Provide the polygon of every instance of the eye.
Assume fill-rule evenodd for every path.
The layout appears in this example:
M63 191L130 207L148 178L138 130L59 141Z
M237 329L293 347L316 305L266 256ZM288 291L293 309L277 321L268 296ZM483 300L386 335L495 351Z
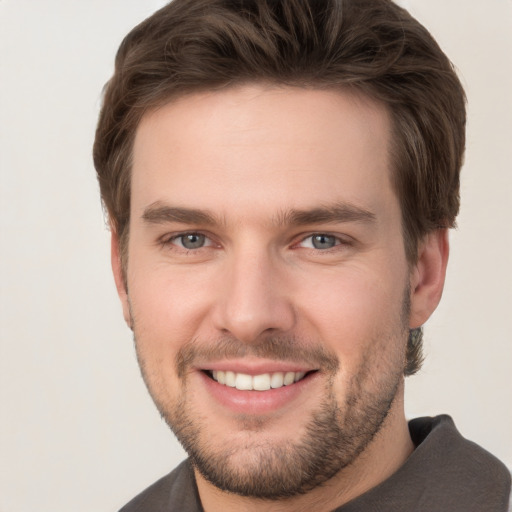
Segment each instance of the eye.
M169 240L169 242L187 250L193 250L212 245L211 240L204 235L199 233L187 233L176 236Z
M322 250L330 249L336 246L341 244L340 239L335 236L321 233L318 233L304 238L300 244L301 247L312 248Z

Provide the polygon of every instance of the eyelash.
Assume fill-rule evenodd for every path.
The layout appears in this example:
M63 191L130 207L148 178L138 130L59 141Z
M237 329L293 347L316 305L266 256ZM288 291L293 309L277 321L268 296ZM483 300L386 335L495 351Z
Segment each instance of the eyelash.
M188 253L198 251L197 250L215 246L215 244L209 235L198 231L193 231L189 232L184 232L165 236L158 242L164 247L172 246L178 250L186 251ZM349 247L353 245L353 241L336 235L324 232L315 232L302 237L298 243L293 244L293 247L308 249L321 253L329 253L332 251L339 250L340 246L345 247ZM181 239L182 240L187 236L192 237L190 236L204 237L205 242L207 243L196 248L190 248L184 247L183 242L177 245L176 241ZM322 248L314 247L314 238L317 237L334 238L334 244L332 247ZM313 247L299 247L303 244L311 238L311 244Z
M161 239L160 244L165 247L173 246L180 250L191 252L207 247L215 245L212 240L207 234L196 231L192 231L190 232L184 232L176 234L168 235ZM186 236L191 236L204 237L205 241L210 242L197 248L188 248L183 246L183 243L179 244L176 244L176 241L181 239L182 241Z
M313 250L320 253L329 253L340 249L340 245L343 249L345 247L349 247L353 245L353 241L348 239L347 237L343 237L329 233L323 232L316 232L303 237L297 245L301 246L300 245L307 241L311 239L311 245L314 245L314 237L322 237L334 239L334 245L331 247L321 249L317 247L303 247L304 249L308 249Z

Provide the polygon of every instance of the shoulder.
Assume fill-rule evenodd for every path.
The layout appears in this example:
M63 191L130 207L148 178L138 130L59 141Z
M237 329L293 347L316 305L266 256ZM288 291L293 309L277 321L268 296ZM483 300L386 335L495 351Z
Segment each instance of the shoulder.
M188 460L185 460L171 472L157 481L134 498L118 511L121 512L147 512L149 509L152 512L171 512L174 510L182 512L201 512L201 508L198 495L192 468Z
M360 512L370 510L378 510L382 512L396 512L401 511L430 512L440 510L454 512L506 512L510 493L510 474L505 466L497 459L475 443L467 440L459 433L450 417L446 415L420 418L409 421L410 434L416 448L404 465L386 480L351 502L339 508L337 512Z
M492 480L500 475L505 481L509 481L509 473L505 465L494 456L475 443L464 438L456 428L451 417L447 415L441 415L436 417L427 417L417 418L409 422L409 428L412 440L416 447L415 453L421 456L421 461L425 464L433 462L445 466L450 463L450 469L460 471L467 471L469 476L473 472L481 478L488 476Z
M510 474L505 465L494 456L475 443L464 438L456 428L451 418L445 414L432 418L419 418L412 420L409 424L412 439L417 447L410 460L410 469L415 476L427 481L437 495L444 495L445 499L460 503L467 502L465 510L505 510L510 493Z

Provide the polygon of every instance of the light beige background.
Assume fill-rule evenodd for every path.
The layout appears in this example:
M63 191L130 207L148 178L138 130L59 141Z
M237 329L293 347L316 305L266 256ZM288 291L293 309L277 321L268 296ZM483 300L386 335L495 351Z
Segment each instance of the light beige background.
M109 268L109 234L105 228L91 158L91 149L102 84L111 74L115 51L124 33L162 4L162 0L0 0L0 292L0 512L83 512L116 510L136 493L172 468L184 455L148 398L136 365L130 333L123 323ZM487 448L512 466L512 337L510 330L512 311L512 69L512 0L411 0L403 2L431 31L458 67L469 98L468 151L462 179L463 202L458 231L453 234L448 278L443 302L426 329L427 362L421 374L408 380L407 411L409 416L452 413L462 433Z

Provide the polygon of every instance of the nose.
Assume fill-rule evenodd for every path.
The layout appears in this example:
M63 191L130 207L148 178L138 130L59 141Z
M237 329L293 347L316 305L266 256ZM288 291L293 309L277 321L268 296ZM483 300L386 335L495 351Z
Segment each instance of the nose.
M280 265L272 255L261 250L257 255L254 250L232 255L226 265L221 285L222 289L218 290L218 300L214 306L213 317L214 327L224 334L230 334L242 342L249 343L257 341L263 335L290 332L295 322L295 315L293 306L287 295L287 288L283 270Z

